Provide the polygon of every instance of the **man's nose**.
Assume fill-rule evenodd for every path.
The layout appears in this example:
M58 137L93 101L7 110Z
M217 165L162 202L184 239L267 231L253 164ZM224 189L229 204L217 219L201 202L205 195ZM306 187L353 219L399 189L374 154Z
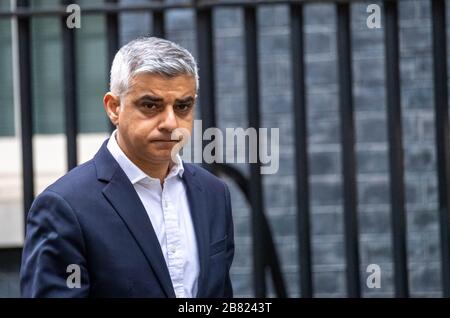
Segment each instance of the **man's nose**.
M166 130L170 132L171 132L177 128L178 128L178 125L177 118L174 111L172 106L168 106L170 107L166 107L165 111L161 114L163 116L161 120L161 122L159 126L160 130Z

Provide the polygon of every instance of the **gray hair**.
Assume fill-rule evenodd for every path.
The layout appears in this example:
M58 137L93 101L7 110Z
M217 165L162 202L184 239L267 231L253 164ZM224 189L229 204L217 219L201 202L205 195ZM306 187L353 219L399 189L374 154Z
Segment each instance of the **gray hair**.
M136 75L140 73L146 73L162 75L170 78L181 75L189 75L194 77L196 81L196 89L198 90L199 85L197 63L189 51L173 42L155 37L141 37L130 42L122 47L116 54L111 67L110 78L110 91L114 94L120 96L128 91L130 80Z

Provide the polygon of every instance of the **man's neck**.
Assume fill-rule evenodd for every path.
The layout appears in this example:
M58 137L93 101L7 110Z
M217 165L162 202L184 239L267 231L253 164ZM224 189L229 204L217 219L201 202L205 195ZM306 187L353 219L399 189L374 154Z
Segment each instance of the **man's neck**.
M163 186L164 181L168 174L170 170L171 165L168 163L159 164L145 163L145 165L141 165L134 163L149 176L153 178L156 178L160 180L161 186Z

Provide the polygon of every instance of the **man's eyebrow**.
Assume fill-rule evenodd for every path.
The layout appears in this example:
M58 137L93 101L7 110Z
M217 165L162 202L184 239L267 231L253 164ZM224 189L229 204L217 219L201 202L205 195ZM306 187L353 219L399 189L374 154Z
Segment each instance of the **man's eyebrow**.
M159 97L146 94L147 95L144 95L138 98L137 101L147 100L150 101L155 102L159 102L163 101L163 98Z
M194 97L190 96L187 97L182 99L176 99L176 101L174 102L179 103L190 103L194 101L195 100Z
M160 102L164 101L164 98L155 96L147 94L136 99L136 102L143 101ZM192 96L188 96L188 97L180 99L176 99L175 102L179 104L190 103L194 102L195 100L196 99Z

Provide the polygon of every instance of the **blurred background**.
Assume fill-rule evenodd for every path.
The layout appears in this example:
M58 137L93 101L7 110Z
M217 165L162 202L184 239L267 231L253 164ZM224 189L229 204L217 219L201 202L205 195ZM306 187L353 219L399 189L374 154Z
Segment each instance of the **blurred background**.
M197 118L203 120L203 128L263 127L280 129L280 168L276 174L260 175L259 164L214 165L206 167L225 179L231 190L235 231L236 252L231 274L236 297L450 297L449 234L449 170L446 18L450 17L447 0L356 1L178 1L124 0L118 1L0 0L0 297L18 297L20 260L24 234L24 217L34 197L73 166L91 159L111 130L101 102L108 87L108 74L111 61L118 47L139 36L154 35L174 41L190 50L198 60L201 80ZM81 7L81 27L72 29L66 27L66 6L73 2ZM368 283L370 263L378 265L380 285L375 287ZM368 27L368 17L380 8L381 27Z

